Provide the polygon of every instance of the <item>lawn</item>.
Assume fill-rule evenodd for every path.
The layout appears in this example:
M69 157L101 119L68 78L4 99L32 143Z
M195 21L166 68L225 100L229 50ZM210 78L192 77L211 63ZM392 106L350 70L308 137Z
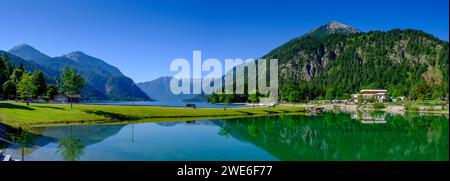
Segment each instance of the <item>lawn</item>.
M165 107L147 106L126 106L104 105L74 105L72 110L68 104L32 104L28 105L21 103L8 103L4 102L0 104L0 121L5 124L15 127L27 127L54 124L81 123L115 122L122 121L144 120L149 122L154 121L169 120L180 119L178 120L191 119L201 119L215 117L225 118L230 117L260 116L267 115L298 113L306 111L301 107L294 107L280 106L273 108L229 108L225 109L221 108L199 108L195 109L189 108Z
M446 103L445 101L435 100L418 100L416 101L411 101L410 103L414 106L436 106L445 105Z

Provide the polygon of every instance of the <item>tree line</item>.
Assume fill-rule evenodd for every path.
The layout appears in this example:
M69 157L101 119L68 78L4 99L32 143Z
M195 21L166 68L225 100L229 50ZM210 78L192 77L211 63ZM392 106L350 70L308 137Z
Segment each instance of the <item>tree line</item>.
M56 81L56 84L48 84L44 74L40 70L36 70L33 72L27 72L22 65L16 68L9 63L8 55L0 56L0 98L4 100L14 100L18 101L20 100L25 101L27 105L34 99L42 100L47 102L54 98L59 93L67 95L79 94L84 85L84 80L78 73L75 68L70 68L64 67L61 73L60 79ZM70 104L72 109L72 100Z

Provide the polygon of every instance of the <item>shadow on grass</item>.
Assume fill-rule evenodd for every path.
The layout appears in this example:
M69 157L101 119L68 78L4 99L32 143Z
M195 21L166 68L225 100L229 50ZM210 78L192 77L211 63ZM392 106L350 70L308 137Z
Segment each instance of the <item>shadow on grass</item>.
M65 109L60 107L46 106L42 105L36 106L33 105L32 107L43 108L47 108L61 110L65 110Z
M236 111L242 113L243 113L247 115L254 115L254 113L242 111Z
M30 110L35 110L35 109L28 106L19 105L8 103L0 103L0 108L15 109Z
M292 113L292 111L284 110L280 110L284 113Z
M98 115L103 116L109 118L113 120L123 121L130 120L137 120L142 118L126 115L121 114L117 113L114 113L102 111L97 111L87 110L86 113Z
M280 112L275 111L263 110L263 111L268 113L269 114L279 114Z

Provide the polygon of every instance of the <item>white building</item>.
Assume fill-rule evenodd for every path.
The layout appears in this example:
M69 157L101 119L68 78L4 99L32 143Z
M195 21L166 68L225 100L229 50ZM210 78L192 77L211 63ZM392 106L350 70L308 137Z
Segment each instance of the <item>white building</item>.
M387 90L377 89L364 89L359 92L359 93L351 95L352 99L354 102L358 102L358 99L361 98L362 100L367 102L369 100L374 98L379 102L387 102L388 100L388 94Z

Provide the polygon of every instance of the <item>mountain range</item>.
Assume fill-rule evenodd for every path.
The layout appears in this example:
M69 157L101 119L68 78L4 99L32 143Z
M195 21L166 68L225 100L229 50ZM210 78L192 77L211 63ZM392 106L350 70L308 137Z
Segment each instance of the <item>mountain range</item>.
M0 51L0 56L8 56L9 61L16 67L23 66L25 70L30 71L41 70L49 83L56 83L64 66L77 68L76 69L85 80L86 84L81 93L83 100L129 100L133 99L138 100L151 100L141 89L136 86L133 80L122 74L120 70L104 61L86 54L80 51L76 51L57 57L51 57L26 44L22 44L11 48L8 52L4 51Z
M447 96L449 91L448 86L449 79L448 70L448 43L422 31L410 29L395 29L388 31L375 31L363 32L355 28L336 21L332 21L326 24L313 29L283 44L264 55L261 59L279 59L279 71L280 99L285 100L293 95L301 99L327 98L325 99L343 98L364 88L387 89L392 96L410 96L416 98L420 94L428 98L435 98ZM11 62L16 66L23 65L26 70L41 70L50 82L55 82L59 76L63 66L75 67L88 83L83 90L84 99L128 100L132 97L143 100L150 100L150 96L156 100L166 102L204 100L206 95L173 95L170 90L170 81L173 77L163 77L150 81L135 84L132 80L121 73L119 69L101 60L78 51L57 57L50 57L27 45L23 44L15 47L7 52L0 50L0 55L8 55ZM234 76L244 76L245 72L236 72ZM230 71L225 74L234 73Z
M335 21L331 21L326 24L313 29L300 36L289 41L274 49L260 58L265 59L279 59L279 86L281 99L287 100L292 92L300 99L324 98L328 99L341 98L348 98L349 94L357 92L362 88L387 89L391 96L411 96L417 98L418 91L430 98L434 98L448 96L448 43L422 31L410 29L401 30L395 29L386 32L380 31L363 32L351 26ZM171 94L169 90L170 82L170 77L164 77L151 81L137 84L148 95L155 95L163 100L179 101L183 99L190 99L186 95L178 97ZM234 76L245 76L245 72L235 72ZM222 82L226 74L233 74L233 71L228 71L222 78ZM246 66L245 63L238 66Z

